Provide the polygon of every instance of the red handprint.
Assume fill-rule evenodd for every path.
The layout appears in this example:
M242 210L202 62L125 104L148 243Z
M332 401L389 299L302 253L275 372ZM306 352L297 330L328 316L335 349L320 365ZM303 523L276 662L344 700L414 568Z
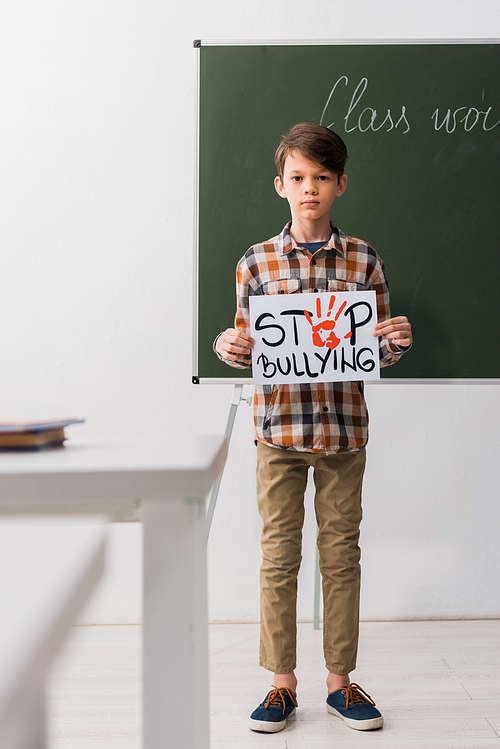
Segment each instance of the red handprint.
M337 320L348 303L344 301L337 312L334 319L330 318L335 302L335 297L333 294L330 299L328 311L325 319L322 320L321 301L319 297L316 300L316 311L318 323L314 324L308 311L304 309L304 314L312 329L312 336L313 344L318 347L326 347L330 349L334 349L339 345L340 341L334 331ZM347 339L351 337L352 333L350 332L343 337Z

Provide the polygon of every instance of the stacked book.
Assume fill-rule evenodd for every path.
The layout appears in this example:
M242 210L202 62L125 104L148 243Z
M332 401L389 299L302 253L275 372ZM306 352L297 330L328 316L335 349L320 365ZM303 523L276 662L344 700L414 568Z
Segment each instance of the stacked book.
M66 438L64 429L70 424L83 423L84 419L71 418L53 420L18 422L0 422L0 451L25 450L37 450L62 446Z

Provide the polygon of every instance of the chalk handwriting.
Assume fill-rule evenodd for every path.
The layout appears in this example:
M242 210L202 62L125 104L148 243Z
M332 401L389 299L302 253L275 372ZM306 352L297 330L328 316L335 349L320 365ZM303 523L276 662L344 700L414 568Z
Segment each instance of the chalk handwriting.
M344 130L346 133L351 132L357 129L361 132L367 132L369 129L375 132L385 127L385 133L393 129L397 129L400 125L405 128L403 131L404 135L410 131L410 124L407 117L405 105L401 105L401 114L397 119L393 115L390 108L388 108L385 116L378 113L376 108L368 106L361 111L358 106L368 86L368 78L363 77L358 84L353 93L344 120ZM330 93L322 113L320 124L323 124L323 120L331 101L337 87L343 80L348 87L349 83L348 77L344 75L339 78L335 83ZM335 123L333 120L327 127L332 127ZM357 109L356 113L353 112Z
M335 93L344 88L350 88L349 78L345 75L341 75L335 82L329 94L321 115L320 124L324 123L328 111L332 110L336 113L343 114L343 126L344 132L349 133L357 130L362 133L379 131L386 132L398 129L403 134L410 132L410 117L405 104L401 104L395 112L389 108L385 108L381 111L374 106L363 106L366 100L365 95L369 86L369 81L367 77L362 77L354 89L346 110L339 112L339 105L336 101ZM440 110L438 106L430 117L433 122L435 131L443 130L450 134L459 128L469 132L476 128L488 132L500 125L500 118L496 122L492 110L492 106L481 109L471 106L462 106L455 109ZM335 126L335 119L328 126ZM481 96L484 101L484 88Z
M459 123L463 124L464 131L469 132L478 125L485 131L491 131L500 124L500 119L495 124L489 125L488 121L492 108L491 106L485 111L472 107L463 106L454 110L448 109L446 113L439 124L439 108L437 108L430 118L434 120L434 127L437 132L444 127L447 133L453 133L456 129Z

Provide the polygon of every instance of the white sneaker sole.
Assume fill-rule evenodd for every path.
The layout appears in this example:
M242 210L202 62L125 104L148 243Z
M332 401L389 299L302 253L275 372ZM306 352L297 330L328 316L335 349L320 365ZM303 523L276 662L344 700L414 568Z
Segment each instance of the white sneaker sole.
M261 721L249 718L249 728L254 731L270 733L278 732L284 729L286 726L287 719L291 717L296 713L295 707L288 717L282 721L279 722Z
M355 720L344 717L341 713L327 703L327 709L328 713L340 717L345 723L349 727L356 730L370 730L382 728L384 723L383 717L364 720Z

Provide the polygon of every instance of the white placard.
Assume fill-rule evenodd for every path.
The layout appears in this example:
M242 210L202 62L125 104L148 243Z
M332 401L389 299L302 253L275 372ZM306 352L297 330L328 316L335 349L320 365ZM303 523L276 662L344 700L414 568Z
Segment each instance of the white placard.
M252 354L252 371L254 384L282 384L380 379L378 339L372 335L377 320L376 291L350 292L290 294L275 294L249 297L251 333L256 342Z

